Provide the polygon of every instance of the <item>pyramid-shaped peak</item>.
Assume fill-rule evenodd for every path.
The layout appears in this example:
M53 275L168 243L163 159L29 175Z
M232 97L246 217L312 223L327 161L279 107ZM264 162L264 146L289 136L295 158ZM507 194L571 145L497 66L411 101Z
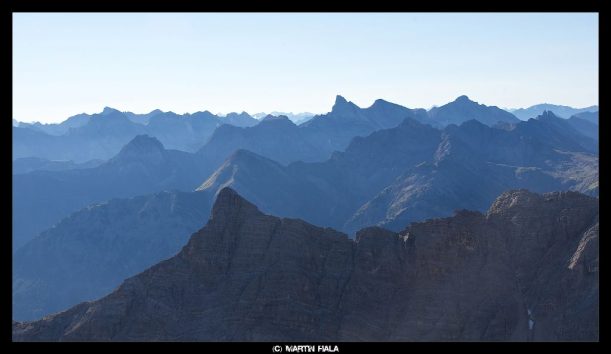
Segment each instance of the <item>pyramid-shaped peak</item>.
M249 214L253 212L258 212L258 208L238 194L236 191L229 187L223 187L218 193L212 209L211 219L217 222L225 222L240 218L243 215Z
M165 150L163 145L157 138L149 136L150 135L138 135L123 147L117 156L119 158L135 157L139 157L154 154L159 155Z

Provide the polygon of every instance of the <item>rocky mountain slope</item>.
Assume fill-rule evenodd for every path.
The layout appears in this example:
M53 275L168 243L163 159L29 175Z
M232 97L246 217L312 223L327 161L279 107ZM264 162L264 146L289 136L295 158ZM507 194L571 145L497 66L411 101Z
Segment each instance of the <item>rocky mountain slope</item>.
M178 254L125 281L117 290L100 300L82 303L64 312L33 322L13 322L13 341L137 341L152 340L175 341L551 341L598 341L598 200L575 192L539 195L522 190L503 193L485 214L461 210L453 217L417 223L398 234L376 227L360 230L355 241L332 229L316 227L299 220L278 218L264 214L228 187L219 192L209 223L194 235Z

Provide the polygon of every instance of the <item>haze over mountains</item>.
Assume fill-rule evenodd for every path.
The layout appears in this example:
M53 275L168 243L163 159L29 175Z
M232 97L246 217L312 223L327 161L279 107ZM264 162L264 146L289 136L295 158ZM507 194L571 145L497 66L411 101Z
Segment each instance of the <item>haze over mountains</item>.
M558 116L564 118L569 118L575 115L586 112L598 112L599 109L597 105L581 108L575 108L567 106L550 104L545 103L532 106L527 108L512 109L508 110L517 117L522 120L526 120L537 116L541 114L545 111L550 111L554 112Z
M108 159L114 155L135 136L145 134L154 136L169 148L193 152L199 149L212 134L217 127L223 124L229 124L241 126L254 126L258 121L244 113L219 117L207 111L192 114L178 115L172 112L163 112L156 110L146 115L137 115L106 107L101 113L90 115L83 114L72 117L62 123L45 125L20 123L18 127L13 127L13 158L28 157L37 157L52 160L71 160L75 162L82 162L93 159Z
M130 112L121 112L106 106L101 113L92 115L84 114L75 115L58 124L24 123L13 120L13 159L34 157L55 161L69 161L80 163L90 160L107 159L113 156L130 140L137 135L145 134L156 137L168 148L191 152L199 150L211 136L216 128L224 124L241 127L248 127L256 125L268 115L261 113L255 114L256 119L245 112L219 116L206 111L180 115L170 112L164 112L157 109L145 114L137 114ZM325 150L342 150L353 136L367 135L374 130L396 126L401 120L393 116L405 114L404 107L378 99L371 107L362 110L338 95L334 108L330 113L321 115L306 113L295 114L291 113L271 112L271 116L285 116L298 125L308 123L311 136L317 129L318 123L308 122L314 118L335 116L335 119L327 119L324 130L333 129L332 120L342 122L342 115L351 115L351 124L345 127L347 136ZM467 120L476 119L487 125L494 125L498 123L518 123L517 117L495 106L480 105L472 101L466 96L460 96L455 101L439 107L435 107L426 112L419 110L421 121L436 127L443 127L449 124L459 124ZM558 117L569 118L581 112L585 115L576 117L598 125L597 106L580 109L574 109L570 107L543 104L524 109L513 110L523 120L536 117L546 111L553 111ZM576 121L575 127L591 134L592 127ZM320 143L320 139L328 138L329 132L325 131L312 143ZM333 137L340 137L343 129L335 127L338 131L333 132Z
M258 120L242 112L220 117L207 112L181 115L157 110L141 115L106 108L101 114L76 116L59 125L13 125L13 320L33 320L109 294L126 279L177 254L153 270L172 264L172 274L144 272L162 280L158 288L146 282L125 293L125 285L106 300L84 305L36 324L17 324L13 336L21 340L77 340L98 339L231 340L293 340L354 339L357 334L372 340L462 340L597 339L597 322L584 325L597 308L597 271L591 271L598 252L591 242L597 242L598 174L598 112L583 112L565 119L548 110L525 121L497 107L479 104L464 96L430 111L408 108L379 99L364 109L338 95L331 111L297 125L286 115L268 115ZM268 259L233 258L242 247L229 241L223 231L206 244L208 258L186 258L184 246L190 235L206 225L215 200L215 208L258 225L278 225L236 229L233 237L274 239L271 234L297 238L294 246L282 242L264 251L293 253L293 247L308 250L292 268L269 274L310 286L352 280L344 290L287 292L280 283L267 279ZM435 266L447 270L459 265L456 275L409 285L422 270L397 265L387 269L381 263L412 257L405 236L412 230L424 230L419 239L438 238L452 255L456 235L466 232L486 246L465 259L441 258ZM480 299L481 309L465 295L457 300L465 308L435 312L445 293L462 286L459 279L469 279L485 288L500 286L495 298ZM382 290L421 294L398 306L422 315L422 325L392 314L399 310L376 302L368 287L379 282ZM506 274L520 252L551 258L547 268L527 258L518 267L539 269L526 277L534 283L519 291L512 288L516 279ZM353 280L359 249L374 258L366 260L386 270ZM537 331L528 328L523 305L545 307L551 297L562 312L537 312ZM524 224L509 226L488 211L501 204L498 214L535 216ZM425 225L466 224L462 227L420 228L412 222L451 216L460 208L474 211ZM570 300L558 298L560 291L544 279L561 279L572 284ZM206 230L242 223L214 212ZM548 256L527 235L541 217L537 241L556 245ZM477 272L469 264L488 264L480 252L500 257L487 274ZM236 289L251 289L243 293L247 300L230 313L211 308L237 302ZM231 258L230 264L252 264L258 275L251 279L240 271L222 267ZM141 318L151 318L150 308L169 317L154 328L145 326ZM134 318L114 318L111 312L134 303ZM552 226L566 216L581 226L562 231ZM587 269L582 277L561 262L569 257ZM517 237L527 250L499 249ZM253 203L264 213L303 220L277 219L262 215L236 193ZM278 329L291 314L309 319ZM189 311L212 311L212 317L184 318ZM330 251L337 262L320 264L318 256ZM141 290L155 293L154 303L141 302ZM440 327L423 320L448 313ZM491 304L510 296L500 313L494 311ZM572 322L584 327L579 334L565 334ZM275 291L293 294L286 299L264 297ZM329 299L313 307L304 295ZM518 188L538 193L573 191L539 196L525 191L504 193ZM362 233L393 242L364 241ZM376 328L358 329L358 323L377 323ZM586 215L570 206L572 202L592 212ZM309 305L288 309L295 299ZM470 323L465 314L482 310ZM571 235L562 240L553 235L561 231ZM251 256L263 251L255 241ZM224 318L245 318L244 322L225 322ZM429 290L441 291L431 303ZM208 300L186 300L187 293ZM574 314L575 308L588 308L581 316ZM166 285L180 293L168 296ZM511 209L513 200L526 209ZM109 319L126 325L111 327ZM546 211L547 200L555 206Z
M339 232L314 226L297 219L283 219L264 214L228 187L220 191L207 226L194 234L178 254L125 281L118 289L98 301L82 303L64 312L30 323L13 322L13 340L22 341L393 341L598 341L598 201L573 192L538 195L523 190L507 192L498 197L486 213L462 211L453 217L414 224L398 234L375 227L362 229L354 240ZM537 238L531 235L536 226Z
M269 115L276 116L285 116L293 122L298 125L305 122L310 119L316 115L314 113L306 112L299 113L285 112L271 111L273 112L267 113L260 112L262 113L253 114L252 116L257 119L262 119Z

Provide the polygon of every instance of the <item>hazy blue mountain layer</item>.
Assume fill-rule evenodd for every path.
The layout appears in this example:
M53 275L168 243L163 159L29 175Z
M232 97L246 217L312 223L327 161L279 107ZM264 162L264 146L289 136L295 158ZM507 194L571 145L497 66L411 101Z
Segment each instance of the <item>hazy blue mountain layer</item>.
M592 106L583 108L575 108L567 106L550 104L540 104L525 108L508 110L517 117L522 120L527 120L531 118L534 118L541 114L545 111L552 111L556 115L562 118L569 118L574 115L584 112L598 112L599 108L597 105Z

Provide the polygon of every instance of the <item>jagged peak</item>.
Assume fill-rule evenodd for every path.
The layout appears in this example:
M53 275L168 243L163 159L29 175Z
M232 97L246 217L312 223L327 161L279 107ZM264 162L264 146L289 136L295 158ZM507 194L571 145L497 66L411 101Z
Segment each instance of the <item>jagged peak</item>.
M332 112L336 113L340 113L348 111L351 111L359 108L357 105L352 102L348 101L343 97L341 95L337 95L335 101L335 102L332 108Z
M543 113L536 117L537 120L544 120L555 119L559 119L559 117L554 114L551 110L544 110Z
M336 95L335 104L335 105L340 104L347 104L348 102L344 97L340 95Z

